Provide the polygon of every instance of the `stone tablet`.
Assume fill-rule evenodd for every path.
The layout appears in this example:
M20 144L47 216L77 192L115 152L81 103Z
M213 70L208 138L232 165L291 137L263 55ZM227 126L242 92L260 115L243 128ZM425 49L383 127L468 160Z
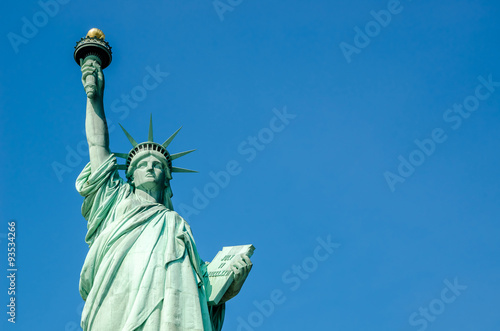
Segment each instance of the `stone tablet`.
M253 254L255 247L251 245L246 245L223 247L222 251L219 251L211 263L207 267L208 278L209 280L206 286L206 291L209 305L217 305L233 281L234 277L234 273L231 267L242 253L250 258Z

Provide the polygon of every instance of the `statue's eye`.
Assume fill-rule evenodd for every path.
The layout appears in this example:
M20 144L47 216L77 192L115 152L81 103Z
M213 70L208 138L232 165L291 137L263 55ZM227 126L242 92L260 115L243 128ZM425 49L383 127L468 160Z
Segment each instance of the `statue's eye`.
M162 169L162 165L160 163L156 163L153 165L155 169Z
M137 168L142 168L146 167L147 164L144 162L142 162L138 164Z

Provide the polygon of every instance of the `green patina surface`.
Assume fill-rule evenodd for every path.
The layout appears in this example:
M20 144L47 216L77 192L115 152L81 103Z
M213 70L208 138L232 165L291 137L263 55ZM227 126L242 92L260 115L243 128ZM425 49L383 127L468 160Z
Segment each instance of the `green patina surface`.
M219 304L209 305L206 290L210 286L206 263L201 260L189 226L185 220L173 210L171 199L172 193L170 184L173 172L194 172L190 170L172 166L172 161L193 151L170 154L166 149L179 130L162 144L153 143L152 121L147 142L138 144L129 133L124 130L134 148L127 154L111 153L109 149L109 136L103 104L104 78L101 65L104 61L94 54L79 59L75 51L75 60L81 64L82 80L87 96L86 131L89 148L90 160L77 179L76 188L84 198L82 213L88 223L86 241L90 247L81 273L80 292L85 302L81 325L84 331L137 330L196 330L217 331L221 329L224 317L225 303L239 292L252 266L251 262L247 256L238 257L232 267L234 279L222 296ZM91 40L82 40L86 47L91 47L94 40L101 47L108 46L101 31L94 31ZM126 158L126 164L118 165L116 156ZM118 169L126 170L126 181L119 176ZM78 54L85 54L79 46ZM111 60L109 51L108 65Z

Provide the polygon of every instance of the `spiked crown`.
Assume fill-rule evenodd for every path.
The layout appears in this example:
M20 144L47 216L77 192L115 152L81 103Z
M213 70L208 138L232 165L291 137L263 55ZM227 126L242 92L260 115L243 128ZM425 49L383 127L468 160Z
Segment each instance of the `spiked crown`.
M131 175L134 167L134 159L146 153L156 155L164 164L168 170L168 178L171 179L171 173L175 172L196 173L197 171L172 166L172 161L196 150L195 149L174 154L170 154L167 149L169 145L178 133L182 127L175 131L162 145L153 141L153 135L152 114L151 116L148 137L148 141L140 143L137 143L135 139L119 124L133 147L128 154L124 153L114 153L116 157L124 158L127 162L123 165L118 165L118 169L125 170L127 178Z

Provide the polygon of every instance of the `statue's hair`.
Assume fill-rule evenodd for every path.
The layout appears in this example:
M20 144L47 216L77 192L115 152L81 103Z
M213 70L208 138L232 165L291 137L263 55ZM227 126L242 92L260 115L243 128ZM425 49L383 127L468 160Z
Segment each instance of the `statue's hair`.
M173 193L171 189L171 187L169 183L169 180L167 180L168 184L167 182L168 185L166 185L163 193L163 205L168 209L173 211L174 210L173 205L171 199L173 197Z

